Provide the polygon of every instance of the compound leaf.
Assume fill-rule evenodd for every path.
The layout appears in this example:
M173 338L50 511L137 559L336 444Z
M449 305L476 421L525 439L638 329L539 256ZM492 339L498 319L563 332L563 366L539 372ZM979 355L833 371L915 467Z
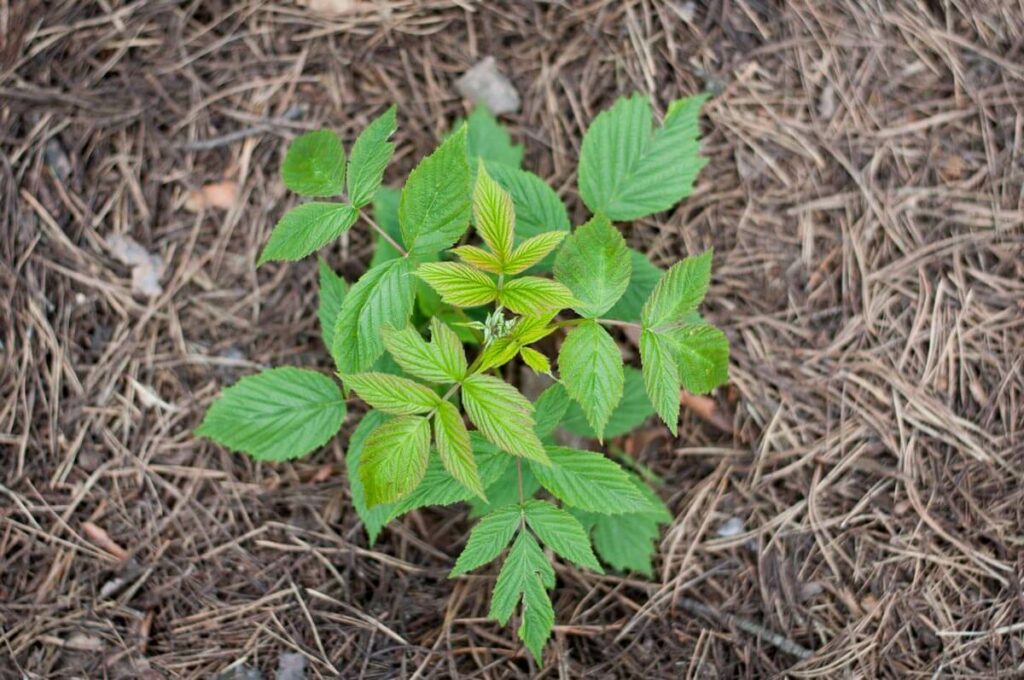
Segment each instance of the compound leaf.
M467 376L462 385L462 391L464 407L471 420L486 438L504 451L539 462L541 468L548 462L543 446L534 432L533 405L511 385L495 377L479 374Z
M641 316L642 325L647 328L655 328L674 322L679 322L688 314L694 312L706 295L710 280L712 256L714 252L710 249L698 256L691 256L675 264L663 274L644 305Z
M472 307L486 304L494 300L497 294L497 284L486 274L464 264L447 262L439 263L422 263L416 271L417 275L437 291L446 303L460 307Z
M354 223L358 216L358 210L352 206L344 203L308 202L300 205L287 212L275 226L267 243L260 255L257 264L261 265L269 261L293 261L298 260L316 251L348 230Z
M409 379L387 373L373 372L366 372L342 376L346 386L356 392L360 398L373 408L392 415L410 415L428 413L442 403L438 395L426 387Z
M571 397L580 405L599 440L603 440L604 429L613 411L623 397L624 371L621 353L613 338L596 321L587 320L569 333L561 347L559 355L559 370L566 389Z
M532 500L523 505L527 523L542 542L563 558L583 567L589 568L599 573L603 572L593 552L589 538L584 528L574 516L546 501Z
M414 279L411 275L411 263L406 257L387 261L367 271L351 288L346 296L336 322L333 340L332 353L339 371L343 374L357 373L368 369L385 351L380 329L386 325L398 328L404 327L412 313L415 294Z
M454 244L468 227L470 216L470 176L466 153L466 129L464 127L443 142L433 153L422 160L409 176L401 195L399 210L399 219L403 240L412 256L420 258L432 256Z
M448 401L441 401L437 408L434 421L435 441L440 459L449 474L482 499L486 500L484 491L473 454L469 434L458 409Z
M301 195L318 197L341 195L344 186L345 166L345 156L341 141L337 134L330 130L323 129L303 134L292 141L287 150L281 172L284 183L287 188Z
M502 625L506 624L517 606L521 599L523 603L522 621L517 633L539 664L543 646L550 636L555 615L546 589L554 587L555 578L553 569L534 538L528 532L520 532L502 567L494 588L489 616L499 621Z
M396 107L393 105L368 125L357 138L352 148L349 161L347 181L349 200L357 208L361 208L370 202L381 183L385 169L395 150L395 144L388 140L396 129Z
M612 107L597 116L585 134L581 148L578 175L580 196L593 213L603 213L613 220L633 220L670 208L691 193L697 175L708 160L700 155L699 136L699 109L708 96L700 95L674 101L669 105L662 127L652 132L653 120L650 103L647 97L638 94L617 101Z
M415 328L409 325L399 331L387 325L381 329L383 342L387 350L402 369L414 377L433 383L451 383L462 379L467 369L467 364L465 354L457 335L436 317L431 319L432 339L430 343L426 342Z
M416 488L424 476L427 466L430 447L430 424L426 418L419 416L401 416L381 423L366 437L359 467L359 475L365 490L367 506L371 508L379 504L395 502Z
M581 316L595 318L605 313L622 297L629 285L632 266L630 255L623 236L604 216L598 215L577 229L568 238L555 259L554 270L556 279L566 285L579 302L573 309Z
M211 405L195 434L212 440L234 451L241 451L258 460L281 461L300 457L324 445L340 429L346 414L344 398L334 380L314 371L290 367L280 367L242 378L224 391Z
M639 510L645 507L645 500L639 493L624 470L616 463L599 453L554 446L548 446L547 453L552 465L546 466L531 463L532 471L545 489L569 506L602 514L617 514Z
M467 544L459 556L449 576L451 578L466 573L486 564L498 557L508 544L519 527L523 512L518 505L506 505L490 512L481 518L471 531Z
M554 587L555 581L554 571L537 542L528 532L520 532L506 558L494 587L489 615L503 625L507 623L520 599L525 583L529 577L538 577L541 584L546 587Z

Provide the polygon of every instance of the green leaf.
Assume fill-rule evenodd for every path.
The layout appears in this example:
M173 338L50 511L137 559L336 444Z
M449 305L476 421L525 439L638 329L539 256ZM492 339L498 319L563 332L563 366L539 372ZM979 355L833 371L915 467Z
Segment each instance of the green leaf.
M467 369L466 357L458 336L436 317L431 319L432 341L428 344L411 324L400 330L386 326L381 329L384 346L404 371L417 378L434 383L452 383L461 380Z
M648 502L648 506L642 511L618 515L600 515L578 511L572 511L584 526L591 527L594 546L602 560L617 570L624 571L634 570L652 576L652 558L660 532L659 525L671 523L672 516L662 502L649 487L631 474L631 479Z
M602 454L562 447L549 446L546 451L551 461L550 467L531 463L532 470L544 488L568 505L581 509L603 514L617 514L644 509L646 503L622 468Z
M352 287L345 298L335 326L332 351L338 370L343 374L357 373L368 369L385 351L380 329L386 325L400 328L405 326L412 313L414 300L414 279L411 275L411 261L401 258L385 262L367 271Z
M671 333L677 350L679 373L683 387L692 394L705 394L726 382L728 378L729 342L722 331L708 324L694 324L675 329Z
M374 544L382 528L387 524L392 508L386 504L377 505L371 509L367 507L365 489L358 472L365 440L372 431L389 417L377 411L369 411L362 419L351 436L346 454L346 467L353 505L367 532L370 546Z
M554 571L534 538L528 532L520 532L502 567L494 588L489 616L497 620L503 625L507 624L521 598L523 603L522 622L518 630L518 634L539 664L543 647L550 636L554 621L554 612L546 589L554 587L555 579Z
M522 145L512 143L508 132L484 106L477 106L467 118L468 132L467 147L471 167L475 168L479 158L488 162L500 163L518 168L522 161L524 150Z
M525 240L515 249L504 266L504 273L512 275L521 273L539 262L561 244L567 233L562 231L553 231L540 234Z
M623 361L619 348L608 332L595 321L588 320L570 332L561 346L558 363L562 380L569 394L582 408L599 439L603 441L604 428L623 395L624 377Z
M498 296L499 302L513 312L530 316L563 309L572 305L575 301L571 292L563 285L553 280L531 276L524 276L505 283Z
M486 274L463 264L445 262L443 263L424 263L416 270L416 274L436 290L446 303L460 307L472 307L486 304L494 300L497 294L497 287L494 281Z
M642 372L627 365L624 371L624 382L623 395L617 407L613 410L605 428L604 435L607 438L619 437L632 431L644 423L655 411L646 394ZM598 439L597 434L590 425L581 407L576 402L571 402L560 424L566 431L578 436ZM542 413L539 405L535 407L537 413Z
M353 225L358 216L358 210L344 203L308 202L300 205L287 212L275 226L268 242L261 253L257 263L261 265L269 261L293 261L298 260L318 250L328 243L337 238Z
M520 532L506 558L494 587L489 617L496 619L501 625L506 625L514 612L527 581L532 577L537 577L542 586L552 588L555 583L555 573L536 540L527 532Z
M303 134L295 139L288 147L282 167L282 178L287 188L303 196L335 196L341 194L344 186L345 166L345 156L341 141L334 131L324 129Z
M458 409L449 402L443 400L437 408L434 421L435 441L440 458L446 470L457 480L477 495L486 500L484 491L473 455L469 434Z
M584 528L574 516L548 502L539 500L531 500L524 505L525 517L529 526L542 542L563 558L583 567L589 568L599 573L603 572L592 550L590 540Z
M401 191L387 187L380 187L373 196L373 215L378 226L398 243L402 243L402 238L398 214ZM401 253L392 246L387 240L382 238L374 230L373 235L375 245L369 268L371 269L384 262L401 257Z
M642 253L633 249L629 249L632 271L628 287L623 295L613 307L601 316L605 318L635 322L640 320L642 307L659 281L663 273L661 269L655 265Z
M467 377L462 384L462 391L464 407L471 420L486 438L504 451L539 462L542 466L548 462L543 446L534 432L533 405L512 386L492 376L474 374Z
M677 263L664 273L645 304L640 318L645 328L655 328L674 322L681 322L686 315L696 310L706 294L710 282L711 266L713 251L711 249L698 256L690 256Z
M566 285L580 303L573 308L581 317L597 318L608 311L622 297L629 285L632 266L628 248L620 232L605 217L598 215L580 227L568 238L556 257L554 269L556 279Z
M708 96L700 95L674 101L669 105L663 125L652 132L653 118L648 98L638 94L628 98L621 98L610 108L597 116L585 134L581 148L578 175L580 195L591 212L606 214L611 220L622 221L634 220L670 208L691 193L696 176L708 160L700 155L699 134L699 109Z
M396 129L396 107L392 105L385 112L370 123L357 138L351 150L347 180L349 199L356 208L360 208L370 202L381 183L385 169L395 150L395 143L388 141Z
M366 372L354 374L344 375L343 379L347 387L355 391L359 397L373 408L394 415L410 415L428 413L442 403L440 397L428 388L407 378L386 373Z
M463 484L454 478L444 467L438 456L431 456L426 473L420 485L408 496L399 501L394 507L389 518L393 518L420 507L450 505L457 502L471 500L479 498ZM477 465L482 485L487 490L511 467L512 458L484 439L479 433L471 432L470 437L471 446Z
M509 543L519 527L522 517L522 511L518 505L507 505L491 512L482 518L471 531L468 541L449 575L449 579L469 572L496 559Z
M473 213L476 230L487 245L495 255L500 263L504 263L511 255L513 243L515 219L512 200L509 194L491 178L485 165L481 163L478 170L473 195Z
M642 330L639 344L645 388L652 404L673 435L677 435L678 419L680 405L679 400L681 384L676 350L670 338L649 329Z
M536 421L535 426L535 432L539 438L544 438L551 434L561 421L572 403L564 387L558 383L554 383L544 390L538 397L534 403L534 409Z
M520 349L520 355L525 363L536 373L550 375L551 373L551 367L549 359L543 354L529 347L524 347Z
M365 489L367 505L371 508L379 504L395 502L415 489L423 478L427 467L430 447L430 427L428 419L418 416L400 416L382 423L370 433L365 441L359 472L360 478Z
M324 445L340 429L346 414L345 402L337 384L330 378L314 371L289 367L280 367L245 377L223 391L211 405L195 434L212 440L234 451L241 451L258 460L281 461L300 457Z
M468 227L470 216L470 177L466 154L466 133L464 128L443 142L433 153L422 160L409 176L401 195L399 218L403 240L413 257L431 256L455 243Z
M317 312L321 330L321 337L329 352L333 345L333 335L337 317L341 309L347 290L347 285L344 279L336 274L332 268L322 259L319 259L319 299Z
M489 165L490 174L512 197L516 221L515 233L517 242L550 231L569 231L571 226L566 208L557 194L546 182L533 173L505 165Z
M468 265L478 269L497 274L502 273L503 266L500 260L495 254L476 246L468 245L457 247L450 251L457 256Z

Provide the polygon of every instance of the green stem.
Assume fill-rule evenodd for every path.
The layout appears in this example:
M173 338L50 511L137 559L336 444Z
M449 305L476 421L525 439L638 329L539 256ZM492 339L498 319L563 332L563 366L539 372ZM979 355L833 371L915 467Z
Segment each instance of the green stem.
M398 251L403 257L408 257L408 252L397 241L377 224L369 215L362 211L359 212L361 216L378 234L382 238Z

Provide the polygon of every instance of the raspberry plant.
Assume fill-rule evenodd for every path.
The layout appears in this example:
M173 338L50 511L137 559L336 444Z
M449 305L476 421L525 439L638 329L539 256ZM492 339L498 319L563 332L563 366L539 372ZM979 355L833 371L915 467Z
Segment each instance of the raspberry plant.
M627 244L615 225L669 209L689 194L705 160L699 153L699 114L704 95L673 101L656 129L649 99L634 94L597 116L583 139L578 170L579 196L594 216L574 230L559 196L537 176L521 168L522 150L488 114L478 109L412 171L400 192L380 186L395 147L390 138L397 126L394 106L372 122L357 138L347 160L338 135L326 129L299 136L289 147L281 169L285 186L302 196L342 200L305 202L285 214L275 227L258 261L299 260L326 246L363 218L379 236L369 269L350 287L321 259L319 314L322 336L346 393L331 376L309 369L279 367L237 381L212 404L196 433L261 461L281 461L309 454L338 433L346 417L346 394L353 391L369 408L350 438L346 459L353 504L373 543L386 523L416 508L468 501L476 523L450 574L453 578L503 558L493 592L489 615L504 625L520 610L518 635L539 663L555 617L549 595L557 580L545 545L555 556L599 573L604 565L651 574L652 545L671 514L639 476L603 454L558 445L555 431L566 430L598 441L624 434L656 412L676 434L680 388L704 394L727 379L728 345L725 335L697 314L711 278L711 251L684 259L663 272ZM638 329L642 371L626 366L611 331L623 325ZM513 385L517 362L553 379L533 403ZM559 341L556 369L548 352Z

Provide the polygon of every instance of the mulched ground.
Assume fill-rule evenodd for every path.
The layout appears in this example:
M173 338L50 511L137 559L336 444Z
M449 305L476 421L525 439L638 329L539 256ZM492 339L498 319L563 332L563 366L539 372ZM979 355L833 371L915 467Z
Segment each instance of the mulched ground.
M283 652L303 653L308 677L810 678L1009 677L1024 671L1024 7L1013 1L841 2L736 0L457 4L430 0L353 3L346 14L326 16L293 5L254 1L0 0L0 536L0 678L208 678L239 662L272 676ZM524 109L506 119L527 148L526 165L550 180L580 218L573 172L582 132L597 111L630 90L652 92L660 109L675 96L711 89L705 124L708 165L693 196L674 212L630 226L629 241L663 264L713 245L717 251L708 315L733 341L731 383L715 395L716 418L686 412L675 442L656 424L619 444L658 474L676 520L663 536L654 580L559 571L556 636L539 671L514 642L514 632L485 621L489 577L444 578L468 526L462 509L415 512L370 548L346 497L342 439L301 463L261 466L193 438L190 432L219 388L260 367L288 364L329 367L315 323L315 266L253 266L272 224L290 202L276 174L288 138L326 124L348 138L392 100L399 104L399 154L387 177L397 181L467 107L453 86L459 74L491 54L521 91ZM111 254L116 234L128 234L167 264L160 296L133 296L130 269ZM359 275L369 255L366 233L355 229L328 257L350 279ZM224 180L239 187L229 208L188 209L190 192Z

